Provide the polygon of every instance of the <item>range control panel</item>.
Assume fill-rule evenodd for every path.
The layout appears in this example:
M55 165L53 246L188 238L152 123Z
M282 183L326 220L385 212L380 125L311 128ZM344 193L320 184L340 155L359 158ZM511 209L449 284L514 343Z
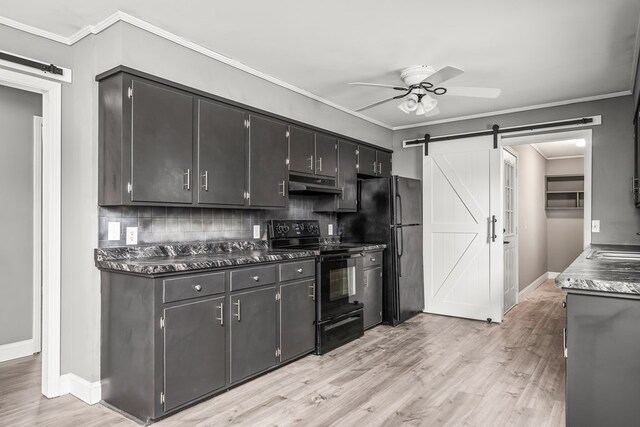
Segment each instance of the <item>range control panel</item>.
M320 231L319 222L316 220L272 220L269 222L270 238L285 238L308 237L320 237Z

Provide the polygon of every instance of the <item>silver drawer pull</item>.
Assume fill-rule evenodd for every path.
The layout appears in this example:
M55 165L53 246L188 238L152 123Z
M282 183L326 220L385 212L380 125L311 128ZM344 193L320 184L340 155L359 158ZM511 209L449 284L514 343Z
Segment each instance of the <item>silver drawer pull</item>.
M202 290L202 286L198 284L194 286L194 289L198 292L200 292Z
M297 269L297 272L301 274L303 273L303 269L302 268L298 268L300 269Z
M215 318L220 322L220 326L224 326L224 303L222 303L217 307L220 311L220 318Z
M377 260L374 258L370 258L371 263L372 262L375 262Z
M241 301L239 300L233 304L237 306L237 310L234 316L237 317L238 322L240 322L241 318Z
M253 276L252 279L257 282L258 282L260 278L258 277L260 276L255 275L257 276Z

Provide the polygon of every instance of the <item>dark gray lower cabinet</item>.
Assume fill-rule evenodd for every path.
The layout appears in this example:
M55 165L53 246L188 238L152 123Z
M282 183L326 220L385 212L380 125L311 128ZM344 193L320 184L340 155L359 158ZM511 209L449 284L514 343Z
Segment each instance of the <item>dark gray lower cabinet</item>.
M640 299L578 294L569 292L567 299L566 356L566 426L571 427L610 426L631 426L638 425L640 418L640 318Z
M224 310L224 297L205 299L164 309L164 356L165 410L172 409L225 386L226 358L226 336L224 324L220 317Z
M306 281L280 285L280 360L284 362L302 354L308 353L314 349L315 345L315 280L308 280Z
M230 382L234 383L265 370L275 365L276 361L276 302L276 287L273 286L252 291L235 294L230 297Z
M364 279L363 284L364 288L363 293L363 300L364 306L363 315L363 319L365 330L382 322L382 266L377 267L364 270Z

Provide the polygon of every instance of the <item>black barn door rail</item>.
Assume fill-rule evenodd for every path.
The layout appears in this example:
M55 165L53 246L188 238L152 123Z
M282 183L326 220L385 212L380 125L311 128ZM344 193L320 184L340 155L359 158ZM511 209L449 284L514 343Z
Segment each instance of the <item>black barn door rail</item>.
M0 59L11 62L21 65L47 72L52 74L63 75L63 69L58 67L53 64L47 64L12 55L5 52L0 52Z
M565 121L533 125L528 125L501 129L497 124L493 125L491 130L481 131L469 133L456 134L438 137L431 137L428 133L422 138L412 140L404 141L405 146L410 146L424 144L424 150L425 156L428 156L428 143L461 139L472 137L487 136L493 135L493 149L498 148L498 134L502 134L526 131L532 131L536 130L575 125L583 125L593 123L593 118L583 118L581 119L569 120Z

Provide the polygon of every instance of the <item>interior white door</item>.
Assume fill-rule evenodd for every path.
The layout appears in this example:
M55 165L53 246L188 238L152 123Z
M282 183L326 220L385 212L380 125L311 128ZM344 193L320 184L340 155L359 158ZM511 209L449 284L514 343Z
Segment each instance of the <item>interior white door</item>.
M504 262L504 300L503 304L504 314L517 304L518 288L518 245L517 222L517 208L518 204L517 197L517 156L510 152L504 149L503 172L503 205L504 209L503 220L503 230L504 234L503 238Z
M474 319L498 322L502 321L503 285L503 244L501 195L502 149L493 149L493 136L429 143L429 155L423 158L424 220L425 312Z

